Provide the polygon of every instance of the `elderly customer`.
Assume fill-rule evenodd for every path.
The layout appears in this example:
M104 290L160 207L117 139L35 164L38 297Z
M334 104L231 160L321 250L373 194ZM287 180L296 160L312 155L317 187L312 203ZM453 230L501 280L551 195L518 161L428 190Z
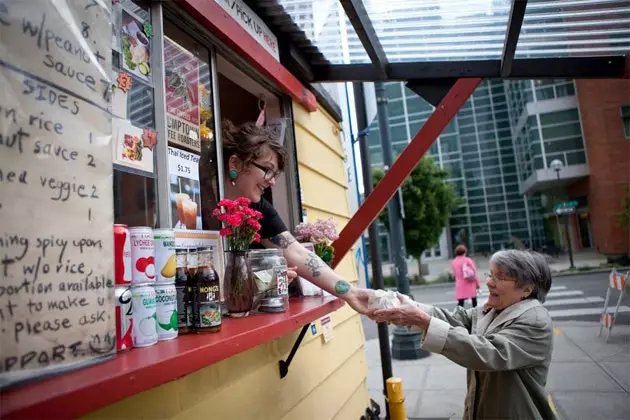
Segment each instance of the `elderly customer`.
M368 313L376 321L416 327L424 332L422 349L440 354L468 369L464 419L545 419L556 418L550 407L545 389L553 344L553 330L550 315L542 305L551 286L551 273L545 258L540 254L514 250L496 252L491 258L488 276L489 301L482 307L466 309L458 307L451 313L439 308L415 302L405 296L399 295L401 305L390 309L381 309Z

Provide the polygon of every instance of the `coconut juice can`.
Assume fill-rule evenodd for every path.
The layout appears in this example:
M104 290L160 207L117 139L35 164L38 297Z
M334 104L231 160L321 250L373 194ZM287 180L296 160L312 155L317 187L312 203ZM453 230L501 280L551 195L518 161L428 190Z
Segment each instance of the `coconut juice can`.
M138 284L154 282L156 277L155 258L155 250L153 234L153 229L146 227L129 227L131 243L132 283Z
M157 325L156 320L157 316L156 309L156 293L152 283L145 283L143 284L136 284L132 286L131 293L132 309L132 318L133 322L132 331L133 343L134 347L146 347L155 344L158 340Z
M177 291L174 283L155 283L156 306L157 328L158 340L162 341L174 339L178 336L178 326Z
M176 263L175 240L174 229L154 229L153 233L155 253L155 260L156 282L163 283L172 283L175 279L177 265Z

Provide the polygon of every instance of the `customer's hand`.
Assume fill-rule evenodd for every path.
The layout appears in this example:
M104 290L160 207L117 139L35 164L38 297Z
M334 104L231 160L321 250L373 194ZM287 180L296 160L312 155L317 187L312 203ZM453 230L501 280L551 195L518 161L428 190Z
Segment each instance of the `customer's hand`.
M352 287L348 293L342 297L353 309L359 313L364 315L368 313L368 303L369 299L374 293L374 291L370 289L356 287Z
M400 301L401 305L394 308L373 310L368 313L369 317L377 322L384 322L391 323L395 325L406 326L416 326L422 329L427 329L430 321L430 315L415 305L409 297L399 294L398 297Z

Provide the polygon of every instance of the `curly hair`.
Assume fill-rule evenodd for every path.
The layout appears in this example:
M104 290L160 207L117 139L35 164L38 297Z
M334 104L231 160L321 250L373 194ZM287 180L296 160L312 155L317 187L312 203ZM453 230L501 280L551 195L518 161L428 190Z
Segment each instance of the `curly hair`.
M288 159L288 155L285 149L277 139L277 135L269 128L264 126L260 127L251 122L247 122L239 126L235 126L230 120L222 120L222 127L223 157L226 171L228 167L229 158L234 155L240 159L247 165L256 160L262 155L265 145L276 154L278 163L278 170L282 172Z

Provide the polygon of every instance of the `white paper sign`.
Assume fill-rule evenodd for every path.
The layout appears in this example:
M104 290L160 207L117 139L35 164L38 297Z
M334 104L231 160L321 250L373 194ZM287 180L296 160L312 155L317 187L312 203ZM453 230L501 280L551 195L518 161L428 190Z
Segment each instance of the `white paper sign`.
M324 342L326 343L328 342L334 337L333 328L330 316L325 316L320 319L320 320L322 327L322 334Z
M199 155L179 149L173 147L169 147L169 173L173 176L199 181Z
M107 112L111 62L111 34L109 2L38 0L36 6L33 1L5 0L0 5L0 219L0 388L16 382L83 366L111 357L115 354L114 284L113 275L113 209L111 135L111 123Z

